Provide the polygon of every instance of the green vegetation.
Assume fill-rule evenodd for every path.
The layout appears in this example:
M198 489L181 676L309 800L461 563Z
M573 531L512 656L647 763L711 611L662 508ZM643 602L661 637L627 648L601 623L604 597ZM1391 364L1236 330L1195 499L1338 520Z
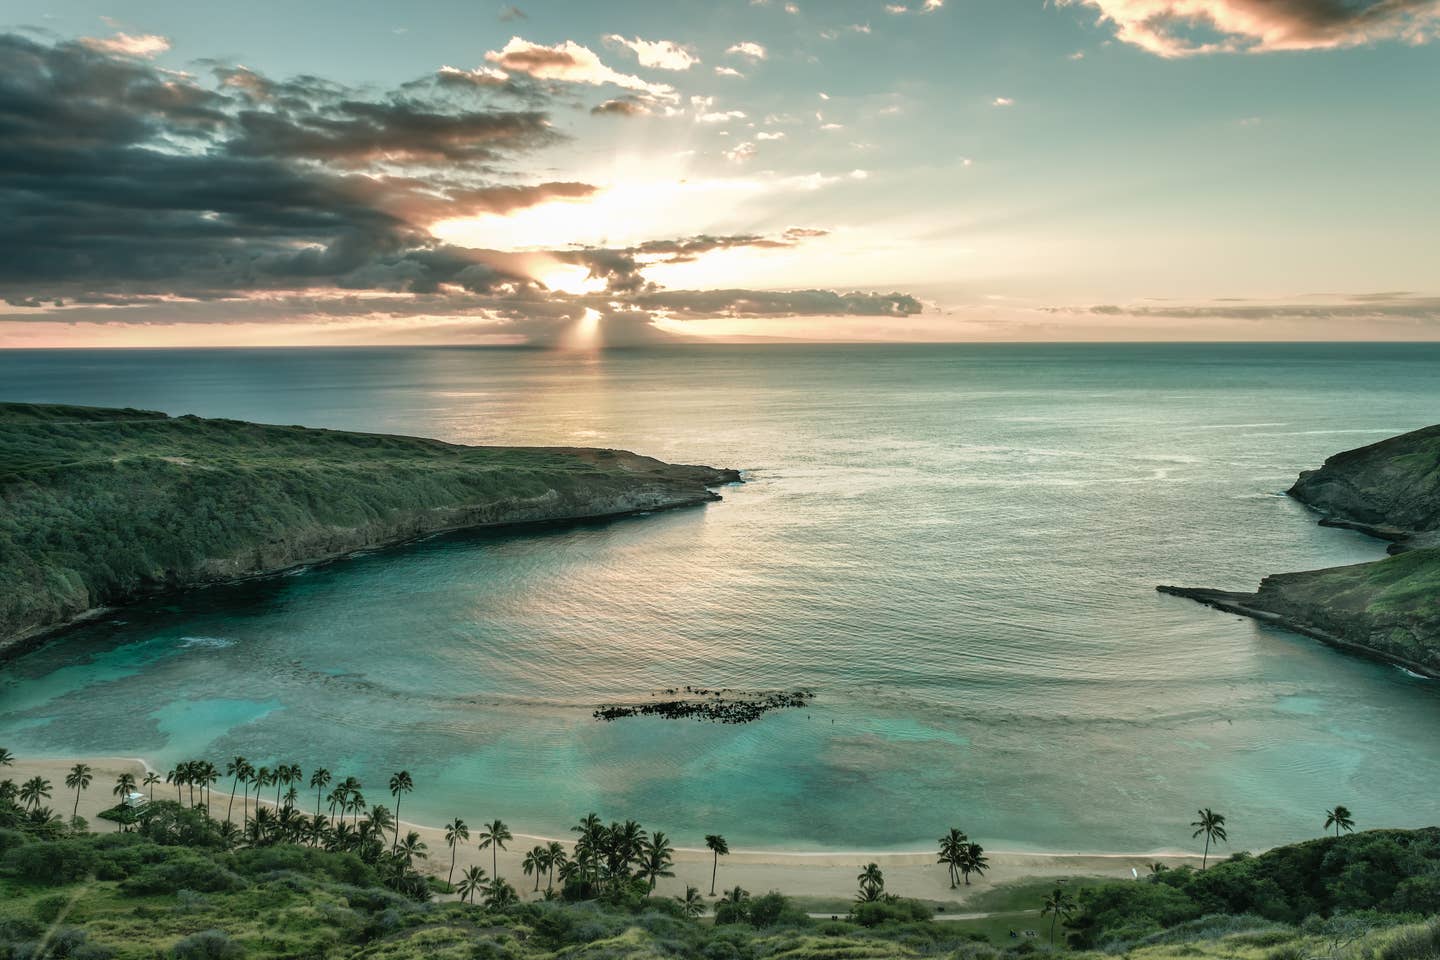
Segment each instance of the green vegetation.
M1159 589L1232 612L1252 616L1314 637L1339 648L1397 664L1423 675L1440 678L1440 426L1434 426L1332 456L1320 469L1303 472L1288 494L1326 516L1322 523L1350 527L1396 542L1396 555L1375 562L1266 577L1254 594L1202 589L1163 587Z
M63 624L86 610L156 590L263 573L454 527L578 518L696 503L715 498L706 487L739 478L731 471L675 466L620 451L456 446L431 440L182 417L149 411L0 403L0 645Z
M1342 833L1256 855L1237 854L1204 870L1156 868L1145 880L1032 881L990 889L967 905L994 918L945 920L931 904L886 895L883 872L872 862L858 874L856 902L837 920L813 920L797 901L773 891L754 895L738 886L724 892L707 918L705 898L691 885L679 896L656 896L654 880L668 874L670 842L632 820L604 824L592 813L575 825L572 849L557 843L534 846L525 861L541 898L524 903L511 883L472 864L453 887L419 873L429 853L415 832L394 838L394 819L382 805L360 810L362 784L343 778L330 795L334 814L305 815L286 792L279 807L261 806L238 824L211 814L212 765L195 760L172 771L178 797L141 803L120 833L90 834L82 820L64 821L47 807L45 790L0 780L0 958L279 958L607 958L703 958L707 960L851 960L935 957L994 960L1050 951L1068 956L1274 960L1425 960L1440 954L1440 829ZM234 758L231 791L274 785L243 758ZM484 828L490 850L510 836L498 819ZM445 832L452 851L470 837L458 818ZM1338 806L1326 812L1327 829L1351 817ZM0 768L14 759L0 749Z

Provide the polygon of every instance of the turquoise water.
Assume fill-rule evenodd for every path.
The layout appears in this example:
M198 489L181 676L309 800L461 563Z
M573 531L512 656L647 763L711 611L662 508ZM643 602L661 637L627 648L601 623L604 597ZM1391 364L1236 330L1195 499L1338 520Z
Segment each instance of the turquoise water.
M196 754L325 765L361 777L375 803L391 770L408 767L418 786L405 811L423 822L501 817L517 829L558 832L589 809L664 827L686 843L718 830L740 847L865 849L923 847L953 823L997 849L1147 850L1185 847L1196 806L1227 812L1235 850L1315 835L1326 807L1346 803L1364 826L1434 823L1440 786L1439 685L1153 591L1157 582L1250 589L1263 574L1376 559L1382 546L1350 532L1323 529L1279 491L1330 453L1440 420L1440 349L1432 346L1217 346L703 347L596 354L440 349L0 353L4 398L134 406L283 423L418 434L460 442L605 445L746 470L747 482L706 508L519 534L450 536L301 572L130 607L4 666L0 678L0 742L19 755L143 755L159 766ZM600 724L589 717L596 702L682 685L816 689L815 705L740 727L645 719Z

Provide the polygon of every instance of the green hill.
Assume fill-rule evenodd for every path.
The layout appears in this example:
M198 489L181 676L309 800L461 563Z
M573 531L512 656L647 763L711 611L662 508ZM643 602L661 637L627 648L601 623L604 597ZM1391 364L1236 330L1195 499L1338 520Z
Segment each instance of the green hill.
M719 498L708 488L739 479L735 471L669 464L623 451L570 448L469 447L431 440L167 415L151 411L0 403L0 649L68 622L91 608L120 603L151 591L261 574L448 529L597 517L697 504Z
M1157 589L1311 636L1340 649L1393 663L1425 676L1440 678L1440 426L1433 426L1330 457L1321 468L1303 473L1287 493L1323 515L1322 524L1356 529L1392 542L1390 558L1369 563L1265 577L1256 593L1164 586Z

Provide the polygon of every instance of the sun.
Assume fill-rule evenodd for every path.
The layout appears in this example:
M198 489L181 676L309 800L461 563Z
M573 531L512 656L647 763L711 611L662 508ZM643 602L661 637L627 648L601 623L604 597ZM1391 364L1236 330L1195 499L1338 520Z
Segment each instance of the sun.
M538 273L537 278L549 290L577 296L601 292L606 288L606 278L593 276L588 268L582 265L557 263L552 267L548 267Z

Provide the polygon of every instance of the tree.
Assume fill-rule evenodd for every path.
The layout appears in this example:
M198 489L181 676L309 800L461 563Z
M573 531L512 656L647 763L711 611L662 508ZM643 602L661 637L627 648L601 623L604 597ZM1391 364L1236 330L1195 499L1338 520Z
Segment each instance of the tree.
M457 817L445 826L445 836L446 842L452 852L452 861L447 879L447 885L453 885L453 875L458 845L470 839L470 833L464 820Z
M501 821L497 819L483 828L478 837L478 847L482 850L488 848L492 849L492 872L498 880L498 849L505 849L505 843L513 839L510 829Z
M563 845L556 841L550 841L547 848L547 891L552 888L554 876L557 869L562 868L569 862Z
M1050 942L1053 947L1056 920L1066 920L1073 915L1077 907L1076 901L1062 888L1058 886L1042 900L1042 916L1051 916L1050 935Z
M112 789L112 795L118 797L123 802L128 795L135 790L136 785L136 781L133 774L126 772L121 774L117 777L115 785Z
M319 767L312 774L310 778L309 786L317 790L316 817L320 816L321 798L321 791L331 783L332 778L331 773L327 768Z
M32 811L39 807L41 801L51 798L51 782L39 776L34 776L21 785L18 792L19 798L24 805Z
M882 871L876 863L870 862L857 877L859 885L858 902L872 902L882 899L885 883Z
M253 772L251 783L255 788L257 814L260 806L261 790L269 786L275 782L275 777L269 767L262 766Z
M673 847L664 833L656 830L647 841L642 842L641 860L639 876L649 880L649 888L653 893L659 879L663 877L674 877L674 872L670 868L673 862Z
M1213 842L1224 842L1229 840L1225 827L1226 819L1224 815L1214 812L1208 807L1197 811L1199 819L1190 825L1195 828L1192 838L1198 838L1203 834L1205 838L1205 850L1202 859L1202 870L1204 870L1208 861L1208 850Z
M721 924L742 922L748 917L749 897L749 892L738 886L726 892L721 898L715 909L715 921L717 925Z
M4 748L0 748L0 767L6 767L13 766L15 757L12 752Z
M457 889L461 901L467 900L473 904L475 894L485 888L487 883L487 876L484 870L477 865L471 865L462 872L462 879Z
M495 877L486 888L484 900L485 906L492 910L504 909L519 902L519 897L513 886L503 879Z
M230 823L232 815L234 795L242 779L247 779L250 765L244 756L236 755L225 765L225 775L232 777L232 788L227 809L226 821ZM248 803L248 787L246 799Z
M148 788L149 800L153 802L154 798L154 785L161 782L161 778L152 770L147 770L142 780L142 785Z
M968 838L965 833L957 828L951 827L947 834L939 839L938 862L947 865L950 881L950 888L955 889L957 885L957 876L962 849L968 842Z
M679 902L682 910L688 917L697 918L704 913L705 905L701 894L697 887L687 885L684 896L676 896L675 900Z
M428 848L416 831L409 831L404 839L395 846L395 852L402 858L407 867L412 865L414 859L428 859Z
M76 763L69 772L64 781L67 788L74 789L76 793L74 806L72 812L72 818L78 817L78 805L82 791L88 789L93 779L93 772L91 767L84 763Z
M966 842L961 849L956 865L964 877L964 882L967 887L970 883L969 877L973 873L982 876L989 867L988 859L985 855L983 847L979 843Z
M1331 810L1327 811L1324 827L1327 830L1334 825L1337 838L1343 829L1346 832L1353 832L1354 822L1351 812L1344 805L1337 805Z
M527 876L534 874L535 878L534 892L538 892L540 880L545 869L544 865L547 855L547 851L545 847L537 845L525 854L522 863L523 873Z
M402 770L390 776L389 785L389 790L395 798L396 810L395 843L398 843L398 835L400 804L403 795L413 790L414 786L412 778L408 771Z
M209 816L211 789L213 785L220 777L220 772L211 761L197 761L195 765L195 779L202 789L202 798L204 803L206 816Z
M706 847L713 852L712 875L712 887L710 895L715 896L716 877L718 872L718 857L722 855L728 855L730 851L726 839L720 834L708 834L705 838Z

